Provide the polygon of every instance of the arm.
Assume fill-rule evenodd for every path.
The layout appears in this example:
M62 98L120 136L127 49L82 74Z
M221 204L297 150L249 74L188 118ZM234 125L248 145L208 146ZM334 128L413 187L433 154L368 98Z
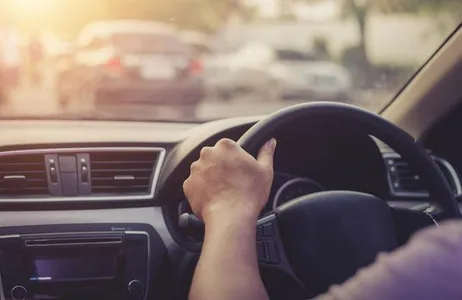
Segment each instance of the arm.
M257 161L235 143L229 140L220 140L214 148L207 147L202 150L200 159L191 166L191 175L185 182L184 187L185 193L195 214L205 222L205 238L200 259L195 272L189 298L202 300L211 299L247 299L262 300L268 298L259 274L256 253L256 222L261 210L267 202L273 177L272 160L276 144L275 140L271 140L261 149Z
M444 224L439 227L432 227L421 231L405 246L391 253L380 254L377 261L372 265L361 270L352 278L340 286L333 286L326 295L319 296L316 300L364 300L375 299L379 300L396 299L419 299L423 300L444 299L450 300L460 299L462 294L462 286L459 282L462 278L462 221L453 221Z
M227 215L219 216L217 214L216 219L206 221L206 230L205 239L201 256L197 267L195 273L190 294L190 299L252 299L258 300L268 298L265 290L260 278L257 261L255 244L256 236L256 218L251 218L245 219L240 217Z

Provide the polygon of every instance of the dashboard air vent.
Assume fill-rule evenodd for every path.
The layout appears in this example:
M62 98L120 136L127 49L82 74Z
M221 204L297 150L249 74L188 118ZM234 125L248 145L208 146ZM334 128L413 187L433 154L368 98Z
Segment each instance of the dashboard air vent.
M386 164L390 182L390 187L391 191L395 196L412 197L423 197L428 196L428 192L418 174L411 168L407 162L402 159L399 155L394 154L392 155L385 155L384 159ZM459 195L462 193L461 186L457 173L452 166L445 160L441 158L433 156L434 161L443 173L455 195Z
M45 170L44 154L22 154L20 155L10 155L0 156L0 197L23 196L42 196L49 195L47 178Z
M109 152L96 152L90 153L90 161L92 192L94 194L133 194L137 195L144 194L149 194L155 164L160 153L151 151L111 151Z

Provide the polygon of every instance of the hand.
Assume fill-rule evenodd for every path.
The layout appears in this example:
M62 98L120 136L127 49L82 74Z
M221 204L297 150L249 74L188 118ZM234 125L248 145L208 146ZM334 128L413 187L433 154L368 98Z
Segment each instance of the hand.
M213 147L205 147L201 150L199 160L191 164L191 173L188 179L184 182L183 187L186 196L195 215L206 222L215 217L219 219L228 217L232 219L243 218L257 219L268 199L273 178L273 156L276 146L276 139L271 139L260 149L257 160L245 151L235 142L229 139L222 139Z

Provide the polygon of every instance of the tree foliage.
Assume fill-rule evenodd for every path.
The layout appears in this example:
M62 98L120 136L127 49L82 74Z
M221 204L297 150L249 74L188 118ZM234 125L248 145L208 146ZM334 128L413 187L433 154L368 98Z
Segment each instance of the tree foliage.
M372 77L371 68L366 46L367 28L368 13L375 12L386 14L397 13L402 13L417 14L433 16L436 14L445 14L446 17L442 23L440 18L433 18L435 21L435 29L447 32L446 25L454 26L454 21L458 23L462 22L462 0L337 0L342 6L342 11L344 16L354 17L358 26L360 39L358 46L355 50L356 62L356 67L360 68L364 84L368 84ZM309 2L320 2L325 0L303 0Z
M224 25L234 12L244 17L250 18L254 15L252 9L242 4L241 0L32 0L44 2L50 9L36 13L32 16L26 17L11 10L3 15L9 15L10 20L21 25L21 27L28 29L40 27L48 30L55 31L59 34L74 35L88 22L104 19L141 19L168 22L181 28L185 28L206 31L212 31ZM4 13L9 6L1 2L13 0L0 0Z

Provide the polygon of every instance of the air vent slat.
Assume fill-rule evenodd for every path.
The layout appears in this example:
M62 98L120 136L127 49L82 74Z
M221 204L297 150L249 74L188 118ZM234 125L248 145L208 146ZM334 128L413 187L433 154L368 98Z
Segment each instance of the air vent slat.
M151 160L135 160L131 161L98 161L93 164L99 165L103 165L120 164L142 164L151 163Z
M152 151L116 151L112 152L96 152L90 154L92 193L111 194L148 194L150 190L151 181L155 163L158 156L158 152Z
M46 180L18 180L20 181L15 181L11 182L7 181L1 181L0 184L0 188L6 188L4 189L13 188L26 188L31 187L36 188L34 187L43 188L47 188L47 184Z
M136 189L139 188L145 188L149 186L147 185L138 185L122 186L111 185L107 186L99 186L96 188L101 189L105 189L118 188L123 189L128 188L132 188Z
M97 169L97 172L115 172L119 170L121 170L126 173L127 172L151 172L152 168L133 169L129 168L125 169L121 168L105 168L103 169ZM98 167L92 164L92 169L95 168L97 168Z
M144 192L147 190L148 186L134 186L132 187L99 187L93 188L93 192L100 193L139 193Z
M44 166L42 166L43 169L41 170L34 171L32 170L10 170L8 171L4 170L0 170L0 177L1 175L18 174L39 174L44 176L45 175L44 171Z
M112 177L97 177L92 180L99 181L109 180L111 181L115 179ZM137 176L136 179L139 180L145 180L149 181L150 177L146 176L147 177Z
M125 186L144 185L149 185L149 179L145 179L139 180L141 179L125 180L104 179L95 178L97 179L93 179L93 183L99 186L105 186L103 185L110 186Z
M92 170L92 179L106 178L109 177L113 178L118 175L123 176L134 176L135 178L146 177L150 177L152 172L152 170L140 171L128 171L122 170L118 170L96 171Z
M22 154L20 155L8 155L0 157L0 197L9 196L45 196L49 195L47 177L46 178L44 155L42 154Z
M25 178L27 179L15 180L10 180L6 179L0 180L0 185L3 184L7 184L13 182L27 182L31 184L46 184L47 182L48 181L44 178L39 178L35 179Z
M27 191L42 190L46 190L45 188L39 187L29 187L17 189L13 188L6 188L2 187L4 188L0 188L0 191Z
M392 192L396 195L401 196L409 196L420 197L428 194L428 191L417 172L412 169L407 162L397 155L393 155L384 157L387 167ZM460 192L460 183L457 182L459 178L455 178L449 169L453 167L440 158L434 157L435 163L440 169L447 180L451 188L454 192L456 194Z

